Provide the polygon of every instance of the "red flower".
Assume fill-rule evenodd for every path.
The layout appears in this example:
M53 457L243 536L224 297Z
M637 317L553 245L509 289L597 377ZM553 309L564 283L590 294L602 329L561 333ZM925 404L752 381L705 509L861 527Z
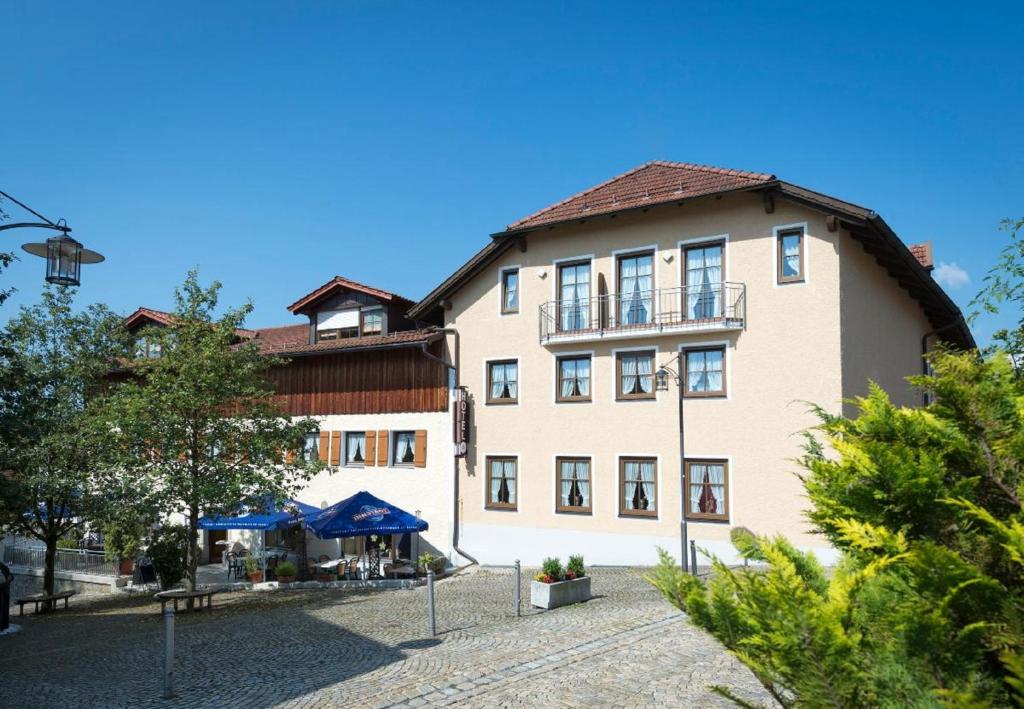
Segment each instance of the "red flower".
M549 584L553 583L554 581L553 577L549 575L545 574L543 578L543 582Z
M565 576L566 580L573 580L576 578L576 574L572 571L566 571Z

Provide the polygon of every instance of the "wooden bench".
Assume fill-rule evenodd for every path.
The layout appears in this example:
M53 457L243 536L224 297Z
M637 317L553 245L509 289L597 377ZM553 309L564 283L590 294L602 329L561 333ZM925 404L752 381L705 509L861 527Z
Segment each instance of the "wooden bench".
M34 603L34 613L39 613L40 604L51 604L55 609L56 605L55 602L59 600L64 600L64 607L68 609L68 604L69 598L77 593L76 591L64 591L48 595L46 594L36 594L14 600L19 606L19 615L24 615L24 606L29 603Z
M176 613L178 610L178 601L198 600L198 604L193 608L196 610L202 610L203 606L203 598L206 598L206 605L207 609L212 608L212 596L219 592L219 590L198 590L194 591L180 590L173 590L155 593L154 598L160 602L162 615L167 603L172 602Z

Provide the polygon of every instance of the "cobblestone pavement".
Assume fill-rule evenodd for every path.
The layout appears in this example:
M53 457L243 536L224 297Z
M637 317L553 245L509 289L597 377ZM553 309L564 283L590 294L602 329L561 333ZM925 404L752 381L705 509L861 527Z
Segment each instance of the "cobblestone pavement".
M721 683L746 700L770 706L772 701L750 672L710 637L698 630L643 581L641 570L598 569L593 572L593 601L545 612L528 609L528 574L523 571L523 618L513 615L511 572L503 570L474 570L436 584L438 636L432 639L427 632L426 589L357 592L332 590L221 594L212 611L177 615L176 698L161 700L162 624L155 604L146 598L106 597L40 617L24 617L22 633L0 639L0 707L366 707L443 705L478 706L733 706L708 690Z

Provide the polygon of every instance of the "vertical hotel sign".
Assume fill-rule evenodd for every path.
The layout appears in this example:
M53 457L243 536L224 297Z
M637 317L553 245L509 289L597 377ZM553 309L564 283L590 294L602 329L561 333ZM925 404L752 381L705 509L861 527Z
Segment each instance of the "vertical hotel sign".
M468 448L469 434L469 400L467 391L465 387L458 387L454 390L454 399L453 436L455 452L455 457L460 458L466 457Z

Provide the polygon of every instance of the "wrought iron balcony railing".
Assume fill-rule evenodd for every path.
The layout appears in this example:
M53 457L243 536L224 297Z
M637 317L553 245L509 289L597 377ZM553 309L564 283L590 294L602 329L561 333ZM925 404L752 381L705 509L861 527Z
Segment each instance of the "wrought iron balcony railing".
M727 282L616 294L608 294L582 299L550 301L540 306L540 339L542 343L613 338L696 330L742 329L745 325L745 284Z

